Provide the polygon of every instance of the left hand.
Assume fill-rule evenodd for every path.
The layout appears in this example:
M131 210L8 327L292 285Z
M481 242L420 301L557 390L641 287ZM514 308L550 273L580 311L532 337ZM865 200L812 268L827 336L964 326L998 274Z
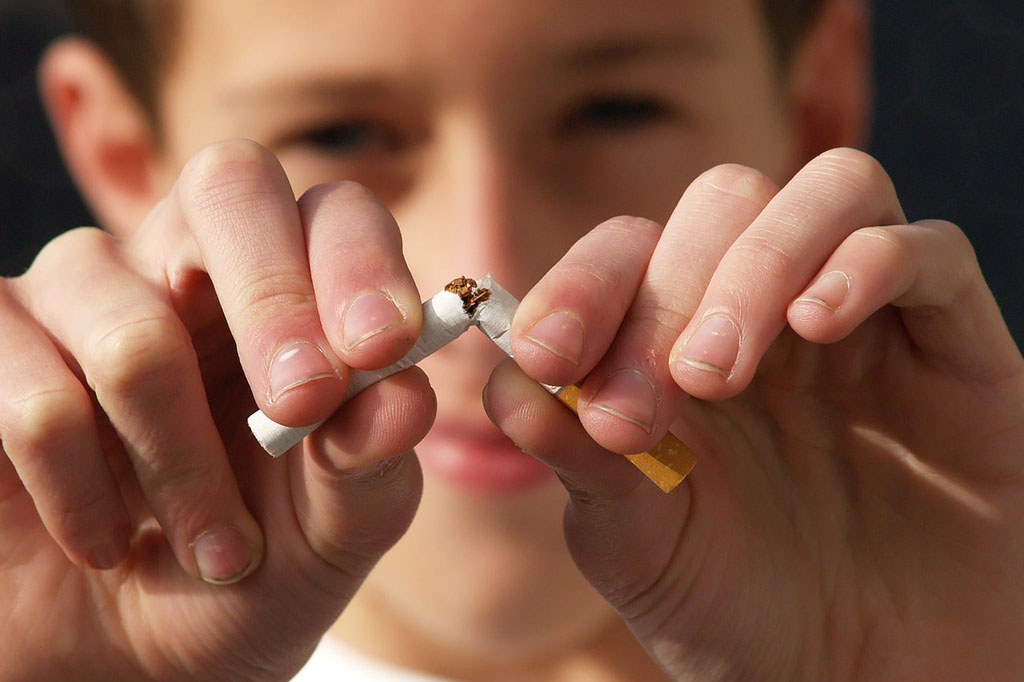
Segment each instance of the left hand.
M1024 680L1024 362L999 314L966 237L952 224L929 221L908 225L889 178L871 157L853 150L834 150L815 159L781 189L753 170L727 165L708 171L689 187L665 228L640 219L614 218L582 238L522 301L512 334L516 361L501 364L488 384L487 405L493 420L525 450L554 467L570 491L566 535L579 568L622 615L655 658L677 679L726 680ZM697 468L680 488L665 496L615 453L648 450L670 427L698 456ZM579 422L534 382L582 384Z

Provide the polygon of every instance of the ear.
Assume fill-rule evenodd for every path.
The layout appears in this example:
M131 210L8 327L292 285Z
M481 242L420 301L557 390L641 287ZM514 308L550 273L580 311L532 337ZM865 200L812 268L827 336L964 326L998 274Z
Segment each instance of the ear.
M859 147L866 144L871 97L868 37L868 12L862 0L825 0L818 16L809 28L792 61L788 83L790 107L795 141L792 160L794 172L820 153L836 147Z
M157 146L152 124L138 102L130 95L113 66L96 46L82 38L68 37L57 41L46 50L39 68L40 93L65 162L86 201L101 224L115 234L126 235L135 229L159 198L158 192L163 186L157 180Z

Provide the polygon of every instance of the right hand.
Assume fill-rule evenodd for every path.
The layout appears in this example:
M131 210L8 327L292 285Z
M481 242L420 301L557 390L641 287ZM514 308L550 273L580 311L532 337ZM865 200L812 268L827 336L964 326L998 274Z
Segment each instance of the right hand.
M363 188L349 183L318 186L296 201L283 171L272 154L252 143L237 141L210 146L187 164L173 189L131 237L121 240L95 229L77 229L52 241L24 276L0 282L0 622L0 679L286 680L299 668L381 554L404 532L418 504L422 477L411 449L430 427L436 401L425 377L416 367L365 390L287 457L275 461L262 451L246 427L246 416L258 407L279 423L298 426L328 417L341 402L350 368L380 368L400 358L415 341L421 320L420 298L404 261L397 227L388 212Z

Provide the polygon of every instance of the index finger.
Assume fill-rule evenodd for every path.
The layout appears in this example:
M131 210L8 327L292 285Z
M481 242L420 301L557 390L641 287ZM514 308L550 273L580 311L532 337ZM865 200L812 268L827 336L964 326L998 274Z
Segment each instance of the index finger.
M239 359L258 406L276 421L289 425L306 425L328 416L344 395L349 362L366 361L364 349L370 345L369 361L387 364L401 356L418 332L419 296L401 257L400 246L386 240L345 241L346 228L318 223L317 250L341 253L330 272L311 272L309 250L313 237L281 166L270 152L252 142L239 140L215 144L199 153L184 169L175 188L175 206L196 243L204 268L208 272L237 346ZM382 217L387 211L365 211L366 195L352 192L354 222L369 223L366 233L397 232L397 228ZM379 262L378 269L346 267L344 263ZM324 279L335 278L340 283L326 287ZM384 252L372 259L365 252Z

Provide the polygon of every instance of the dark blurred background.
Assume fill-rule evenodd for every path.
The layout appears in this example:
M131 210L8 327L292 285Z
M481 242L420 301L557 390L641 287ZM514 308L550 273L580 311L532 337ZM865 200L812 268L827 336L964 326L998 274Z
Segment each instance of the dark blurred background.
M891 173L910 220L937 216L956 222L968 233L1018 344L1024 347L1024 157L1024 0L879 0L873 3L876 86L875 116L869 149ZM54 36L67 29L67 20L55 0L0 0L0 275L22 273L39 247L63 229L93 222L63 170L36 95L34 69L39 53Z

